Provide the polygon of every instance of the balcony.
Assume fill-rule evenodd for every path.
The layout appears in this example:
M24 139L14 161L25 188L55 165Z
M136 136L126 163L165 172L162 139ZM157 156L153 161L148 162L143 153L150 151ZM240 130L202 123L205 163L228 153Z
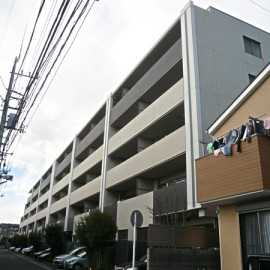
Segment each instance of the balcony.
M50 214L56 213L57 212L66 208L67 200L67 196L66 196L62 198L52 204L51 207Z
M46 179L42 180L40 191L41 191L50 184L51 179L51 175L49 175Z
M47 208L44 209L40 211L36 214L36 220L39 220L46 217L47 212Z
M101 146L93 153L77 166L73 171L73 180L76 179L85 173L91 168L92 168L102 160L103 146Z
M221 155L217 157L211 154L196 160L197 180L197 199L199 203L203 204L222 205L265 197L270 195L270 168L269 164L270 148L270 138L258 136L257 135L251 138L251 143L243 142L241 144L241 153L237 153L237 145L233 145L232 150L232 156L228 157Z
M55 195L58 192L63 189L67 186L68 186L70 177L70 173L69 173L53 186L53 193L51 194Z
M38 201L39 206L40 205L46 201L47 199L48 201L49 195L49 191L48 191L40 197Z
M158 121L168 114L177 107L183 102L183 80L180 80L175 84L167 91L160 97L150 105L136 117L132 120L111 138L109 142L108 150L109 154L113 153L115 151L123 145L129 141L137 136L145 130L150 128L152 126ZM166 122L166 129L165 126L161 132L166 133L172 132L170 131L168 122ZM155 130L155 135L161 131ZM179 120L177 124L178 126L182 123ZM176 129L175 126L170 128L172 129ZM151 139L154 139L153 133Z
M185 153L185 127L183 126L157 142L115 167L108 171L107 176L107 180L106 187L111 188L116 185L123 182L127 181L133 177L135 177L143 172L148 171L170 160L172 160Z
M60 173L66 170L68 172L70 171L70 167L69 169L71 163L71 159L72 153L69 153L62 161L60 164L58 164L55 170L55 176L58 177Z
M100 176L98 177L72 192L70 198L70 205L72 205L76 203L81 202L87 198L98 194L100 190L100 184L101 178Z

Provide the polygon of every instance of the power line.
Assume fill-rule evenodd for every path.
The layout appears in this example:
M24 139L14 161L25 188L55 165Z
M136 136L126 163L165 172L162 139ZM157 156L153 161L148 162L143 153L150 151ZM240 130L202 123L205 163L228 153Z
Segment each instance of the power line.
M270 10L269 10L265 8L261 5L252 0L248 0L251 2L264 10L269 13L270 13Z
M45 0L43 0L40 6L38 14L34 25L30 39L25 53L20 67L19 70L21 70L21 68L24 62L27 55L32 41L36 28L37 24L39 19L45 3Z
M51 10L48 16L37 46L35 52L35 58L37 59L30 77L23 74L22 67L25 62L28 55L40 16L44 6L45 0L42 1L32 32L30 39L27 46L20 69L19 68L20 73L16 73L17 77L12 86L11 85L12 92L16 93L19 95L17 108L14 108L16 112L14 128L9 129L5 138L2 155L1 165L6 159L6 154L11 148L18 134L24 130L25 123L31 110L36 102L48 79L52 71L58 62L60 57L69 41L75 29L77 29L69 46L63 56L46 89L29 120L28 124L30 123L47 91L56 75L66 56L73 44L85 20L92 8L96 0L93 0L92 5L89 5L91 0L78 0L75 4L67 19L65 19L67 12L70 8L70 0L64 0L60 6L48 32L45 42L44 42L40 51L41 44L51 20L53 11L56 8L51 6ZM20 76L29 77L29 80L22 94L19 93L14 90L17 79L22 77ZM40 55L36 58L38 50ZM15 125L19 127L15 129ZM18 144L20 141L22 136L21 135ZM48 67L51 62L52 62L49 68ZM18 143L15 149L17 149ZM80 26L79 21L81 21Z
M40 36L36 47L35 50L34 55L33 53L33 58L30 65L30 70L32 69L32 65L33 66L37 56L39 50L42 44L42 42L45 36L45 32L46 32L49 25L49 23L51 19L57 3L57 0L54 0L54 2L51 6L50 10L45 22Z
M7 89L1 76L0 74L0 79L5 89Z
M23 121L21 122L24 122L27 116L29 111L33 106L34 102L35 102L38 95L44 86L45 83L52 70L58 59L66 44L70 37L78 22L81 17L86 10L87 6L88 6L90 1L88 0L85 4L78 17L74 23L69 33L58 54L46 76L34 100ZM72 45L81 27L78 30L77 34L76 34L70 47L67 52L68 52ZM87 14L86 13L86 17L92 8L95 2L94 0ZM66 23L68 24L72 17L70 17L69 21ZM62 36L61 34L59 38L63 37ZM65 55L62 61L64 60L64 59L66 55ZM56 42L59 43L59 40ZM59 64L61 65L62 62ZM63 32L65 30L64 28ZM84 23L84 20L83 21Z
M42 96L38 105L35 109L35 110L32 115L28 123L29 124L34 116L40 104L48 90L56 75L63 62L65 58L72 46L85 20L92 8L95 2L94 0L91 6L83 20L81 24L72 41L60 63L55 72L45 91L44 92L43 96Z
M0 41L0 48L1 48L3 40L4 40L7 28L8 28L9 21L14 7L15 0L13 0L10 6L7 19L5 25L3 29L3 31Z

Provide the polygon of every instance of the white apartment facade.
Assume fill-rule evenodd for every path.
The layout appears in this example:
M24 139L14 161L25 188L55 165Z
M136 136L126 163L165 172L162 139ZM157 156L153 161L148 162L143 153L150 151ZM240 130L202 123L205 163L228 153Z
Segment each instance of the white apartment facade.
M209 139L204 131L228 106L239 94L250 81L270 60L270 34L211 7L206 10L200 8L189 2L175 22L114 92L110 95L105 103L95 114L32 188L30 197L28 198L20 225L20 233L27 233L34 230L39 230L51 223L62 223L66 232L72 232L74 223L83 214L91 209L112 207L119 232L125 232L127 239L132 240L132 227L130 221L130 215L133 210L139 210L143 217L142 229L154 222L149 213L149 208L155 210L158 190L169 188L174 184L181 202L174 211L182 211L200 208L196 195L196 186L195 159L205 154L205 144Z

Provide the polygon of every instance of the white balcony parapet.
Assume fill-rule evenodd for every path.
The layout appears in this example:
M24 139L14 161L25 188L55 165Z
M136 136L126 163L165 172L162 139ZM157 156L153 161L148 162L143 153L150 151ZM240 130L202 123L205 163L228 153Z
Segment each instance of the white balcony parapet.
M111 153L124 144L128 141L135 137L143 130L155 122L178 105L183 101L183 80L180 80L175 84L159 98L144 110L135 118L131 121L112 137L109 142L109 148L108 152Z
M185 151L185 127L183 126L175 131L144 150L133 156L119 165L108 171L107 176L107 188L111 187L128 179L136 176L142 172L146 171L184 153Z

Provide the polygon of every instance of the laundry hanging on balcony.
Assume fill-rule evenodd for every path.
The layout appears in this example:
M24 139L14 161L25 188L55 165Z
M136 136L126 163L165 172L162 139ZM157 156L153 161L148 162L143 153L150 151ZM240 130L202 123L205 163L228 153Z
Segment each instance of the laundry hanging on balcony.
M207 145L208 154L213 153L215 157L221 154L225 156L232 156L232 145L237 144L237 152L241 153L241 142L248 141L246 142L251 143L251 139L252 135L257 134L264 136L270 137L270 117L262 120L249 116L249 121L245 124L241 125L239 128L230 130L227 134L223 135L221 138L215 139Z

